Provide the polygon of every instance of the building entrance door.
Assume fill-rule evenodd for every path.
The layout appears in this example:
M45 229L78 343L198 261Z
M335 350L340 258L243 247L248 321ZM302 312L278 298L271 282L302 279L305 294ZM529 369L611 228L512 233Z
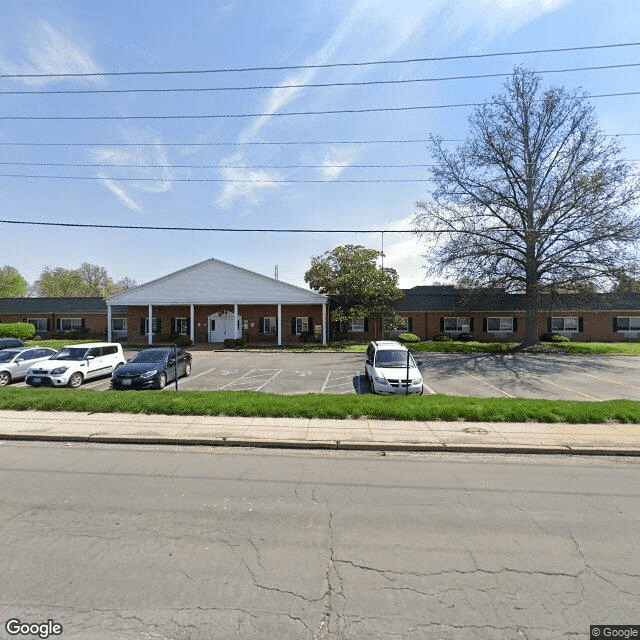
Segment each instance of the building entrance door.
M230 312L226 311L208 316L208 341L214 343L222 343L226 339L234 339L234 315ZM238 315L237 320L237 337L241 337L242 318Z

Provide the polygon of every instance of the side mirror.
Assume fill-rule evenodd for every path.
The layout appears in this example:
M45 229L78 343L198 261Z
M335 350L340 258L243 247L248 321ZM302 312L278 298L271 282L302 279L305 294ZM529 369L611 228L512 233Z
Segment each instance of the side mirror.
M365 363L369 365L372 365L372 361L370 359L366 359Z
M418 367L423 365L424 364L423 361L419 360L420 361L416 361L416 366L418 366Z
M88 362L89 361L94 359L94 356L90 355L85 358Z

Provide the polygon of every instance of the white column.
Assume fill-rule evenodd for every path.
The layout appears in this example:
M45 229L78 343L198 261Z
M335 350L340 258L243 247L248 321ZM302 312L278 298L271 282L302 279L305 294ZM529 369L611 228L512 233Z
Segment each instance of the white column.
M153 330L152 319L153 307L150 303L150 305L148 305L148 344L152 345L153 341Z
M112 340L112 313L111 306L108 302L107 305L107 342L111 342Z
M192 343L195 344L195 317L194 304L190 304L190 338Z
M322 342L323 346L327 346L327 337L328 333L327 318L327 304L322 304Z
M234 303L234 317L233 315L234 328L233 333L234 339L238 339L238 305Z
M278 331L277 338L277 343L280 347L282 344L282 305L278 303L277 320L277 327Z

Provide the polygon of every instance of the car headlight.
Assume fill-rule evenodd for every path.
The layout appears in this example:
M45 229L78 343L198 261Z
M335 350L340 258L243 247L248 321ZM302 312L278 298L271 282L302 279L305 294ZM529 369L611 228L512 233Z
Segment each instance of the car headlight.
M68 367L64 366L60 367L58 367L52 370L51 371L50 373L54 375L57 375L65 373L67 371Z
M153 369L142 374L141 377L141 378L145 379L150 378L157 374L157 369Z
M423 384L421 383L423 382L422 378L417 378L413 380L412 379L412 384L415 385Z
M387 382L385 378L383 377L374 377L375 382L379 384L386 384Z

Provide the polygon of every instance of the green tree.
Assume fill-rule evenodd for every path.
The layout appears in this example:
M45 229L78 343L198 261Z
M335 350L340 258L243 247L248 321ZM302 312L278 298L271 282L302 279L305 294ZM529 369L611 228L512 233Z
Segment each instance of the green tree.
M331 319L335 321L346 322L353 318L359 318L384 315L386 328L393 328L401 323L402 319L393 308L392 303L402 298L404 294L398 287L398 275L394 268L384 267L383 271L377 264L377 260L383 256L382 252L359 245L345 245L312 259L311 265L305 274L304 279L312 289L324 295L331 296L333 309Z
M504 85L504 92L479 107L469 119L470 130L465 142L455 150L449 150L442 138L432 137L431 152L435 163L431 171L434 185L428 199L417 204L420 210L414 220L415 228L430 246L429 261L449 277L473 279L480 287L527 295L525 345L538 343L537 321L543 298L551 292L581 289L581 283L595 283L601 291L609 289L617 273L636 263L635 248L640 237L640 219L634 209L640 194L639 184L628 164L621 160L619 142L602 134L586 93L558 87L542 88L540 75L518 67Z
M0 297L6 297L10 298L15 297L23 297L27 291L27 285L26 281L16 268L12 266L6 265L0 269Z
M84 263L76 269L68 269L60 267L46 267L35 284L35 290L38 295L44 297L105 297L117 291L118 287L104 267L88 263Z

